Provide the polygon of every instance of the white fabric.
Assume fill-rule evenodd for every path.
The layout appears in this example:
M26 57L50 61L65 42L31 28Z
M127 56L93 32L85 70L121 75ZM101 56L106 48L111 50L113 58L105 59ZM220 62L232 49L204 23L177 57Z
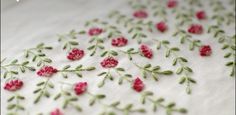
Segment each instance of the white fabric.
M119 10L126 14L130 14L134 11L129 8L126 0L43 0L21 0L18 3L13 0L2 0L1 23L1 59L5 58L9 61L15 58L21 58L23 53L23 49L34 47L38 43L43 42L54 47L53 51L48 51L47 55L53 59L53 66L60 68L68 64L75 66L82 63L86 66L92 65L97 67L96 71L83 73L84 77L79 79L76 75L71 75L67 82L73 83L76 81L87 81L89 85L88 91L95 93L103 93L107 95L105 103L120 100L122 104L132 103L137 107L145 107L148 111L145 115L165 115L164 109L160 109L156 113L152 113L151 104L142 105L139 101L140 95L132 90L127 82L120 86L114 81L107 81L104 87L97 89L97 84L101 79L96 75L103 70L99 64L102 59L98 56L90 57L86 49L87 55L81 60L74 62L70 62L66 60L66 52L62 50L61 46L57 41L57 34L65 33L72 29L79 30L83 28L85 21L96 18L107 19L107 14L113 10ZM229 69L224 66L226 61L223 57L224 53L221 49L221 45L209 34L205 34L200 38L204 44L210 44L213 50L213 54L209 57L200 57L197 50L193 51L189 51L187 45L180 45L177 38L171 38L174 29L169 22L170 31L163 35L157 33L154 37L160 39L169 39L172 46L179 46L181 49L180 55L186 56L189 61L189 65L194 71L193 77L197 80L197 84L193 86L193 92L190 96L185 93L185 86L177 84L178 76L174 75L169 77L161 77L159 81L155 82L150 79L144 80L147 90L154 91L157 97L164 97L167 102L173 101L177 103L177 107L185 107L188 111L188 115L234 115L235 111L235 78L228 77ZM36 86L36 83L43 79L39 77L34 73L19 74L19 77L23 79L25 86L18 92L27 98L23 103L27 111L20 113L22 115L34 115L40 112L48 113L56 107L63 104L59 101L54 101L50 99L43 98L38 104L34 105L32 100L37 96L32 93ZM76 113L76 109L69 108L64 111L66 115L73 115L77 114L84 115L96 115L103 109L97 103L92 107L88 107L88 96L80 96L79 103L83 109L83 113ZM163 50L155 50L154 59L150 62L155 65L159 65L164 69L168 69L175 70L175 67L171 66L171 58L165 58ZM121 55L117 57L119 61L119 67L124 67L131 74L135 76L140 76L141 74L137 68L132 65L126 57ZM6 91L2 88L4 84L3 78L1 83L1 114L6 115L6 99L12 94ZM78 40L80 44L79 48L85 49L88 47L88 38L83 36L79 36ZM137 55L133 60L139 64L150 63L148 59L141 58ZM52 82L57 83L64 80L59 74L51 79ZM135 40L129 40L129 47L138 47ZM52 90L51 94L56 95L60 88L56 86L56 89ZM146 40L144 43L150 44L153 50L155 49L155 44ZM232 27L226 32L232 35L235 29ZM106 48L110 48L110 41L106 41ZM210 12L209 8L205 7L205 11Z

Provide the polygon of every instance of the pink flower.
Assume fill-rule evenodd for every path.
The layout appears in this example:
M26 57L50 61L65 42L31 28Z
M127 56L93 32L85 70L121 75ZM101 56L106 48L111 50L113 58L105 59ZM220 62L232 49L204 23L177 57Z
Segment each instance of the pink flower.
M87 89L87 82L79 82L77 83L76 83L74 87L74 92L75 90L76 95L78 95L78 96L84 93Z
M145 18L149 17L148 16L147 12L143 10L137 10L139 11L135 11L133 14L134 17L142 19Z
M55 73L57 73L58 70L57 69L52 67L53 66L45 66L41 68L37 73L37 75L46 77L50 77L51 76Z
M168 8L173 8L177 6L178 2L175 0L168 0L167 5Z
M57 108L51 112L50 115L62 115L64 114L60 111L61 110Z
M84 51L77 48L75 48L71 50L67 56L68 59L71 60L80 60L84 55Z
M200 47L199 52L201 56L210 56L212 52L211 47L208 45L204 45Z
M113 68L117 66L118 65L118 61L114 58L112 57L108 57L106 58L100 63L103 68Z
M144 89L144 84L142 80L138 77L133 81L133 86L132 86L135 91L140 92Z
M118 47L125 46L128 42L129 41L125 38L123 37L120 37L112 39L111 45L112 44L114 46Z
M165 22L162 21L156 24L156 29L157 29L161 32L165 32L167 29L167 24L166 26Z
M4 89L10 91L15 91L21 89L22 85L23 87L23 82L21 80L15 79L10 81L6 83L5 84Z
M189 33L196 34L202 34L203 33L203 29L202 25L197 24L193 24L189 27L188 31Z
M91 36L95 36L101 34L103 31L103 29L99 28L92 28L88 30L90 31L87 33Z
M150 59L151 59L153 55L152 51L148 46L143 44L144 45L141 45L139 50L140 50L141 55L142 55Z
M197 11L199 12L195 12L197 13L195 14L198 19L201 20L206 19L206 15L204 11Z

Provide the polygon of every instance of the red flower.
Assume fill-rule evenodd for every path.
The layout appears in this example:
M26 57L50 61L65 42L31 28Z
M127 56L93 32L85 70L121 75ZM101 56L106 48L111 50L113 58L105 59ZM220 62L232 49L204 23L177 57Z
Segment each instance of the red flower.
M211 47L208 45L204 45L200 47L199 52L201 56L210 56L212 52Z
M61 110L57 108L51 112L50 115L62 115L64 114L60 111Z
M88 30L90 31L87 33L91 36L95 36L101 34L103 31L103 29L99 28L92 28Z
M203 33L203 29L202 25L197 24L193 24L189 27L188 31L189 33L196 34L202 34Z
M138 92L141 92L143 90L144 86L144 84L142 80L138 77L134 80L133 85L133 89Z
M168 8L172 8L176 7L178 2L175 0L168 0L167 5Z
M137 10L139 11L135 11L133 14L134 17L142 19L143 18L147 18L148 16L147 12L143 10Z
M140 51L142 55L150 59L151 59L153 55L152 51L148 46L143 44L143 45L140 46Z
M156 24L156 29L157 29L161 32L165 32L167 29L167 24L166 26L165 22L162 21Z
M10 91L15 91L21 89L22 85L23 87L23 82L21 80L15 79L16 80L12 80L6 83L5 84L4 89Z
M206 19L206 15L204 11L197 11L199 12L195 12L197 13L195 14L198 19L201 20Z
M108 57L106 58L100 63L103 68L113 68L117 66L118 65L118 61L114 58L112 57Z
M52 67L53 66L45 66L41 68L37 73L37 75L46 77L50 77L51 76L55 73L57 73L58 70L57 69Z
M75 90L76 95L80 95L84 93L87 89L87 82L80 82L76 83L74 87L74 92Z
M123 37L120 37L112 39L111 45L112 44L113 46L122 47L120 46L125 46L128 42L129 41L125 38Z
M84 51L77 48L75 48L71 50L67 56L68 59L71 60L80 60L84 55Z

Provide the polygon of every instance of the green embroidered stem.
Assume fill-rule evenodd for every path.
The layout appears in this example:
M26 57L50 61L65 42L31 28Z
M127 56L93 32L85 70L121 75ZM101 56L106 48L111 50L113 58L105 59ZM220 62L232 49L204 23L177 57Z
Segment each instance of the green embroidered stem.
M151 8L153 12L153 16L155 17L159 16L158 17L162 18L163 21L167 21L167 13L165 9L165 7L164 7L157 2L155 2L153 6Z
M115 11L113 12L108 16L111 18L117 18L116 21L117 25L118 24L122 23L125 28L128 28L128 33L132 34L132 39L136 39L139 44L142 43L142 39L145 38L147 38L147 35L143 32L146 30L150 31L151 33L152 29L151 25L153 25L153 22L149 21L150 22L145 23L141 20L139 20L136 22L131 18L129 18L125 15L120 14L118 11Z
M192 78L191 78L189 74L193 73L193 70L185 64L189 61L186 58L178 56L177 53L180 49L176 47L169 48L171 47L167 46L170 44L169 41L165 41L165 40L159 43L166 49L166 51L165 57L167 57L167 58L171 56L172 53L173 60L172 65L175 66L178 64L179 66L176 71L176 74L181 75L179 82L180 84L184 84L184 82L186 86L186 90L187 94L190 94L192 89L191 88L191 84L195 84L197 82ZM160 41L154 40L158 42ZM160 45L159 48L161 47Z
M232 60L227 62L225 65L229 67L231 67L231 69L230 76L233 77L235 76L235 64L236 64L234 60L235 60L236 54L235 55L236 48L235 44L234 44L236 40L236 36L235 35L231 37L227 36L224 31L225 30L220 29L220 27L218 26L213 26L215 25L211 26L210 26L208 30L208 33L212 33L214 34L214 38L217 38L219 43L223 45L222 48L222 50L228 51L227 52L224 56L224 58L232 58Z
M105 85L105 81L108 79L110 79L112 82L114 79L113 75L114 77L114 75L111 74L112 69L118 76L119 74L119 79L118 84L121 85L125 79L127 82L131 82L132 80L131 81L132 75L123 73L125 72L125 69L123 68L118 68L120 67L117 68L112 68L107 70L109 71L105 72L102 72L97 75L99 76L103 76L103 77L102 81L98 84L98 87L101 87Z
M33 93L36 94L38 94L34 101L34 104L38 103L42 97L43 96L47 97L48 99L50 96L50 92L49 94L48 88L49 88L53 89L54 87L53 83L50 82L50 78L47 78L47 80L42 82L39 82L37 85L38 88L36 90L35 89Z
M113 50L107 50L103 52L102 52L100 56L103 57L107 56L108 57L113 56L117 56L118 54L119 53Z
M68 34L60 35L58 35L58 42L59 42L63 44L63 50L67 50L68 51L79 45L79 44L76 40L78 34L81 34L81 32L76 32L75 30L71 30Z
M7 103L8 101L7 109L9 113L6 115L18 115L18 111L20 110L23 111L26 109L23 107L24 106L20 104L20 100L21 101L25 100L25 97L15 93L15 95L10 97L9 99L8 97Z
M136 113L136 112L140 113L144 113L146 112L145 109L141 108L139 109L135 109L133 108L133 104L127 104L126 106L122 107L117 107L121 104L120 103L119 101L114 102L110 104L104 104L101 100L105 98L106 96L102 94L97 94L95 95L91 93L87 92L87 94L91 97L92 97L89 101L89 105L91 106L95 104L95 102L96 102L101 105L103 106L103 112L100 113L100 115L104 115L111 114L111 115L115 114L115 110L123 113L123 115L129 115L131 113ZM110 110L107 109L109 108Z
M57 94L54 98L54 100L57 100L61 97L63 97L64 100L63 101L62 108L65 109L69 106L74 107L78 112L82 112L82 108L78 103L78 98L74 95L71 93L67 91L63 90L62 86L61 88L61 92Z
M52 61L51 59L47 57L45 53L42 52L45 50L52 50L52 47L50 46L45 46L45 44L43 43L38 44L35 48L26 49L25 52L25 58L29 58L30 56L34 57L32 58L32 62L37 62L37 66L39 67L41 66L45 66L47 64L51 63Z
M199 40L192 40L191 37L193 37L186 32L186 31L179 29L172 35L175 37L180 37L180 43L183 44L186 42L189 44L189 50L194 50L196 46L198 49L201 45L202 47L201 41Z
M171 114L175 112L184 113L182 114L187 113L187 110L184 108L176 108L176 104L173 102L169 103L165 105L166 104L163 104L165 100L164 99L164 98L153 99L153 97L150 97L154 95L153 92L149 91L143 91L141 94L141 99L140 99L142 104L145 104L147 100L148 102L153 104L153 112L156 112L158 108L162 108L165 109L166 113L166 115L173 115Z
M143 67L138 65L139 64L133 63L135 66L139 68L142 73L143 78L147 79L145 78L147 78L147 74L150 74L155 81L158 81L159 77L157 76L162 75L171 75L174 73L170 70L163 70L165 71L161 70L163 71L159 70L162 68L159 66L153 66L153 68L151 64L147 64L144 66Z
M188 25L188 24L192 23L192 17L194 16L193 9L188 9L187 11L185 7L182 7L178 9L177 8L176 13L177 13L175 18L176 18L178 26Z
M103 50L104 48L103 44L102 46L103 40L104 39L97 37L99 36L96 36L92 37L92 39L88 42L90 43L94 43L95 40L95 44L92 45L87 48L88 50L92 52L90 55L91 56L93 56L96 52L98 47L100 50Z
M63 67L62 70L58 70L58 72L60 72L64 78L68 78L67 72L68 73L75 73L78 77L82 77L84 76L80 73L83 71L91 71L96 69L97 68L90 66L92 67L83 67L83 65L79 65L75 68L73 69L69 69L72 67L69 65L67 65Z
M29 64L29 61L24 61L26 62L19 63L17 59L14 60L8 64L4 65L2 63L4 61L1 61L1 68L2 70L3 68L4 72L2 75L4 79L9 76L18 75L19 71L22 71L20 72L25 73L26 70L33 71L35 71L35 68L31 66L27 65Z
M135 51L134 48L129 48L127 51L119 50L118 51L127 55L130 61L131 59L132 61L132 55L139 54L139 51Z

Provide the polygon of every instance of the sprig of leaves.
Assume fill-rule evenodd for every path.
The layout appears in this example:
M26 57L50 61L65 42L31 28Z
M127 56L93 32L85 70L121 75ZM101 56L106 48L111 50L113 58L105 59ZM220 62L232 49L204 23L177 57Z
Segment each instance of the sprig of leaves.
M147 38L147 35L145 33L147 29L150 32L152 32L152 28L153 22L151 21L149 21L145 23L145 22L141 20L137 20L137 21L132 18L127 17L129 16L124 15L117 11L115 11L113 12L109 15L109 18L116 18L116 22L117 24L121 24L125 27L123 28L128 28L127 32L130 34L132 34L132 39L136 39L139 44L142 43L142 39L145 38Z
M113 56L117 56L118 54L118 52L114 50L107 50L103 52L102 52L100 56L102 57L106 57L104 56L108 57Z
M90 56L93 56L96 52L99 47L100 50L104 50L105 47L102 45L104 41L102 40L105 39L98 36L93 36L89 42L90 43L92 43L87 49L91 52L93 53L90 53Z
M202 45L200 40L194 40L190 39L193 37L186 32L186 31L179 29L172 35L175 37L179 37L180 39L180 43L183 44L186 42L189 44L189 50L194 50L197 46L197 48L201 46Z
M139 51L135 51L135 49L134 48L130 48L125 51L121 50L119 50L119 51L125 54L127 54L127 55L129 59L130 60L134 59L132 57L132 55L139 54Z
M186 10L186 8L185 7L181 7L181 9L177 9L177 12L175 13L177 13L175 18L177 19L179 27L180 26L181 26L189 24L192 22L192 17L195 15L191 12L193 12L191 8L191 10Z
M119 79L118 83L120 86L123 82L125 80L129 82L131 82L132 75L128 74L125 73L125 69L120 67L116 68L108 69L108 71L105 71L98 74L98 76L99 76L103 77L101 81L100 83L99 81L98 87L100 87L104 86L107 79L111 80L112 81L114 80L114 76L113 78L114 75L111 74L112 69L113 70L115 71L118 76L119 74Z
M231 67L231 69L230 76L233 77L235 76L235 59L236 55L235 53L236 49L236 45L234 44L236 40L236 35L235 35L231 37L226 35L224 30L222 30L219 26L213 25L208 28L208 33L212 33L214 34L214 38L217 38L219 43L223 45L221 49L226 51L228 52L224 54L224 58L228 58L226 59L232 58L232 60L227 62L224 66Z
M166 113L166 115L173 115L171 114L175 112L182 113L187 113L187 110L184 108L177 108L175 103L173 102L167 103L169 104L164 104L165 99L164 98L160 98L154 99L153 98L154 93L150 91L144 91L141 93L141 97L140 99L142 104L146 104L146 101L148 101L148 102L153 104L153 112L156 112L158 108L162 108L165 109Z
M170 70L161 70L161 67L157 65L158 66L152 66L151 64L147 64L143 66L143 67L135 63L133 64L138 67L142 73L143 78L144 78L146 79L149 73L155 81L158 81L159 77L159 75L171 75L174 73Z
M158 3L160 2L155 2L151 8L153 12L153 16L156 17L157 17L157 16L162 18L164 20L162 21L167 21L167 13L165 7L163 7L163 6Z
M38 67L39 67L43 66L52 62L52 61L51 59L47 57L45 53L43 53L43 51L48 50L52 50L52 47L50 46L45 46L45 44L43 43L41 43L36 46L36 47L28 49L25 50L25 58L28 59L31 57L32 62L36 62Z
M63 35L58 35L58 42L62 44L63 45L62 49L63 47L63 50L70 50L79 45L79 44L76 39L78 34L86 33L84 31L78 32L74 31L76 30L72 30L68 33Z
M19 103L24 100L25 100L25 97L18 94L17 94L13 96L11 96L11 97L7 99L8 104L7 105L7 109L9 113L6 114L9 115L17 115L19 110L24 111L25 109L25 107L21 104Z
M65 109L69 106L73 107L79 112L83 111L82 110L82 108L78 103L78 98L76 96L69 92L64 90L61 91L61 92L57 94L54 98L54 100L57 100L61 98L62 97L63 97L63 101L62 108Z
M47 88L53 89L54 87L54 85L51 81L50 83L50 78L47 79L47 80L39 82L38 84L37 82L37 89L32 92L35 94L37 94L37 96L34 101L34 104L38 103L41 99L43 96L47 98L51 97L50 96L50 92L48 91L49 89Z
M8 77L9 76L18 75L19 73L20 72L25 73L26 70L33 71L35 71L35 68L31 66L29 66L29 61L20 62L16 59L12 61L8 64L4 65L1 63L1 69L5 70L4 71L2 75L4 79ZM3 62L2 60L1 62Z
M88 67L84 67L83 65L79 65L76 67L72 69L71 70L71 66L69 65L64 66L61 70L58 70L58 72L60 72L64 78L68 78L68 75L66 74L71 73L75 74L79 77L83 77L82 73L80 72L87 71L92 71L96 69L96 68L92 66Z
M184 84L185 82L186 86L186 90L187 94L190 94L192 89L191 88L191 84L195 84L196 82L191 76L190 78L190 74L193 73L193 70L189 67L187 65L188 60L185 58L177 55L177 53L181 50L177 47L171 47L170 49L169 44L170 44L169 41L165 40L162 41L158 43L160 49L162 44L163 47L164 45L163 49L164 47L166 51L165 57L170 58L168 57L173 57L172 65L174 66L178 65L179 66L176 70L176 74L180 75L181 76L179 82L180 84Z

